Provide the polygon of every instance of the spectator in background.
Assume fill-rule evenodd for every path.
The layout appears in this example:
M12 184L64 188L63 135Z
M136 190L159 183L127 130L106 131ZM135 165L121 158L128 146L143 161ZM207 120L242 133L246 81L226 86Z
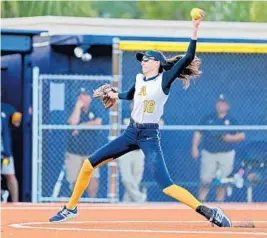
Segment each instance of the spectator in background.
M66 178L70 185L71 191L78 176L80 169L85 158L88 158L91 153L97 148L95 137L97 136L94 130L83 129L85 130L75 130L71 131L68 135L67 142L67 150L65 154ZM92 99L90 95L82 88L79 95L72 113L68 120L69 125L101 125L103 120L99 117L92 111L91 106ZM100 173L99 174L99 169L96 169L93 174L90 183L88 187L88 193L89 197L95 197L97 193L98 189Z
M125 202L131 202L142 203L146 201L147 197L145 186L141 188L140 184L143 177L145 162L145 158L144 154L141 149L140 149L129 152L121 157L120 156L118 161L119 165L120 172L125 191L124 192L122 200ZM130 121L130 118L126 118L122 121L124 125L129 125ZM159 125L163 125L164 124L163 120L160 120ZM131 110L133 109L133 103L130 104Z
M11 201L14 202L18 202L19 198L19 188L17 179L15 173L14 161L13 156L11 142L11 127L12 125L18 127L20 126L22 117L22 114L15 109L14 107L9 104L5 103L1 103L1 128L2 126L1 133L2 140L1 151L1 157L2 163L1 174L5 176L7 183L7 187L11 195Z
M124 189L123 199L122 197L123 202L132 202L141 203L145 202L147 197L145 189L141 189L140 185L143 177L144 167L144 161L145 157L142 151L143 150L138 149L128 153L124 155L119 158L119 167L121 175L123 185L125 190Z
M237 144L245 139L245 135L243 132L215 130L205 130L201 131L195 131L193 136L192 147L192 158L199 158L199 145L202 138L203 144L203 148L201 152L201 164L200 173L201 185L199 191L199 198L201 201L205 201L209 191L209 186L213 179L221 179L225 178L230 175L233 170L235 154L235 148ZM232 125L236 125L237 123L235 119L229 116L228 112L229 112L230 107L228 102L222 94L220 96L216 104L216 113L213 114L206 117L201 121L201 125L210 125L208 126L216 125L225 126ZM225 197L225 186L218 186L216 193L216 198L217 202L223 202Z

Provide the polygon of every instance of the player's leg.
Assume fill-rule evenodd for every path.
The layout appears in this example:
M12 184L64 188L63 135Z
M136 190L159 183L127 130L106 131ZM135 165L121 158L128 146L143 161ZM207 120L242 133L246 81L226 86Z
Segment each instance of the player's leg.
M87 188L93 173L96 168L114 159L119 157L124 154L137 148L139 148L135 144L135 131L133 131L129 128L120 136L114 140L109 143L105 145L94 153L87 159L84 160L83 164L76 181L72 195L67 205L55 216L50 219L50 222L61 222L68 219L76 217L78 215L77 208L77 204L80 198L84 192L86 188Z
M164 160L163 153L161 149L159 136L158 133L160 132L152 132L155 130L150 130L150 132L145 132L145 136L139 141L139 146L143 151L146 157L146 161L151 164L153 173L158 184L161 188L164 193L169 196L187 205L206 218L216 225L220 226L231 227L231 222L226 216L221 209L217 208L211 209L205 206L193 196L190 192L183 188L177 185L172 181L170 177Z
M195 210L201 203L189 192L185 189L175 184L170 177L169 173L167 168L163 157L163 153L160 145L160 141L155 134L156 133L151 133L151 139L146 139L140 140L139 145L143 151L145 155L147 162L152 169L152 171L157 183L164 193L169 196L185 204Z
M66 176L66 180L68 181L70 190L73 190L75 182L79 174L79 172L82 166L85 159L87 159L87 157L80 155L75 154L67 152L66 151L64 159L65 157ZM89 197L95 197L98 190L98 185L100 173L99 175L99 169L96 169L92 175L92 177L87 189Z
M217 155L215 154L207 152L209 151L203 150L201 152L200 175L200 177L201 183L199 189L199 200L203 202L206 200L207 194L208 196L211 181L215 178L216 174L216 159L213 157Z
M96 169L95 169L93 173L89 184L87 190L89 197L94 198L96 197L98 191L99 183L100 173L100 169L98 168Z
M75 185L74 190L70 199L70 200L66 206L69 210L75 208L80 198L84 191L87 187L90 181L94 169L103 165L114 159L119 157L124 154L128 152L137 149L134 146L133 138L131 138L127 130L122 135L109 143L105 145L95 152L89 158L85 160L81 169Z

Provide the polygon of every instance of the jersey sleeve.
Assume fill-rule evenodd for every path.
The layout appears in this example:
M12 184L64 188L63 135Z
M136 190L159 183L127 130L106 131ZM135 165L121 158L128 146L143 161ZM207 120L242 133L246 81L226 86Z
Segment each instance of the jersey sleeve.
M171 69L163 73L162 88L165 93L169 91L168 90L173 82L180 74L193 60L195 56L196 46L196 42L198 41L191 39L188 49L184 57L177 62L176 63Z
M126 100L132 100L134 98L135 88L135 84L133 84L129 90L122 92L118 94L119 99Z

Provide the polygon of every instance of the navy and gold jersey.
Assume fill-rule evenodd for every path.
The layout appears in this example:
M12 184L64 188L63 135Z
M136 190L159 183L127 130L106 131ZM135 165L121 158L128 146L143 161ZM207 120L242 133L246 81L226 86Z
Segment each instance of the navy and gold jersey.
M135 87L135 92L133 100L134 100L134 106L132 111L131 116L135 122L142 123L159 123L161 117L163 116L164 106L169 96L165 94L162 88L162 74L160 74L152 80L147 81L143 79L146 77L142 74L137 74L136 78Z

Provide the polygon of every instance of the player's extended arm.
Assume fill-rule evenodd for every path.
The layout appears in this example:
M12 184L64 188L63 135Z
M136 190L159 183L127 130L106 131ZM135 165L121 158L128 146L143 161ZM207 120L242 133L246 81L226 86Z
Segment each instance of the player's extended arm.
M193 29L193 33L191 39L188 49L184 57L177 62L176 63L171 69L163 73L162 88L166 94L168 94L168 90L174 81L181 73L193 60L195 56L196 46L198 29L199 27L200 20L196 20L198 21L194 21Z
M194 59L196 47L196 40L191 39L186 55L180 60L169 70L163 73L162 87L163 89L167 88L171 88L170 87L173 82L180 74L192 61Z
M135 90L135 83L129 90L119 93L110 92L109 95L112 98L117 99L128 100L132 100L134 96Z

